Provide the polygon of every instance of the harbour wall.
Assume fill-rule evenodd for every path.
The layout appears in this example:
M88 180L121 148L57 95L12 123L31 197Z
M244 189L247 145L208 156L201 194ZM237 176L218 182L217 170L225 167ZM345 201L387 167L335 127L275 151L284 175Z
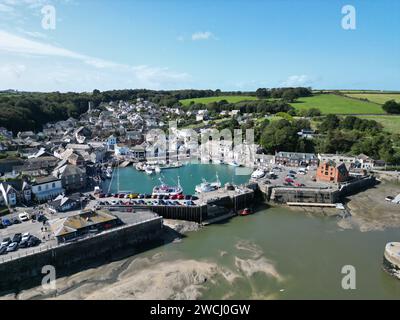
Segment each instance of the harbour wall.
M124 250L128 249L134 251L144 244L150 241L158 239L162 231L163 224L161 216L154 218L137 224L124 226L102 233L70 243L58 245L51 248L44 248L43 250L12 260L0 263L0 291L5 292L8 290L15 292L20 288L31 287L40 284L43 276L42 272L42 268L47 265L55 266L57 277L67 274L73 270L78 270L88 264L103 261L110 261L119 250Z
M233 194L228 192L222 193L220 189L217 193L213 192L207 193L207 200L204 200L203 203L192 206L188 206L154 205L150 206L136 205L108 205L100 206L100 208L104 208L111 211L117 211L150 210L167 219L183 220L201 223L210 218L215 218L217 211L223 214L231 210L235 212L244 208L253 206L254 202L254 190L250 188L245 188L242 193L235 193ZM220 208L222 210L216 210L216 207ZM251 187L256 188L256 184Z
M264 195L265 200L280 203L294 202L309 203L325 203L330 204L341 202L343 197L349 196L366 189L374 186L377 182L374 176L368 176L356 179L347 183L343 183L338 186L334 186L331 188L300 188L265 185L259 185L260 190Z

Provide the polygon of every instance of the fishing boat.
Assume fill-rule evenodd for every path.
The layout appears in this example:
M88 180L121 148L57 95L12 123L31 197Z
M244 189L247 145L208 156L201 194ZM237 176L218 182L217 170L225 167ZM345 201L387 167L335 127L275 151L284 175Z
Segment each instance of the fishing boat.
M259 179L265 176L265 171L261 169L259 169L255 170L251 175L251 178L255 179Z
M155 187L154 186L152 195L157 195L157 196L161 195L164 196L168 196L179 195L183 193L183 190L180 184L180 181L178 176L178 185L176 186L169 186L165 184L161 178L159 180L161 184L162 185L156 186Z
M222 186L217 173L216 177L216 181L211 183L206 181L205 179L202 179L203 182L195 187L195 191L198 193L204 193L214 191L220 188Z

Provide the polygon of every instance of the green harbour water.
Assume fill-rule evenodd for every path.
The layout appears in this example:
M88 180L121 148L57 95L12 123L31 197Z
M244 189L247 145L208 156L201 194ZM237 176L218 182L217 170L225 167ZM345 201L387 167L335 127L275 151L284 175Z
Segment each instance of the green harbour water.
M151 193L154 186L160 185L160 178L167 184L173 186L178 185L178 176L185 194L194 194L195 190L195 186L201 183L203 178L210 182L215 182L217 173L222 184L228 183L241 184L248 182L252 170L247 168L239 168L227 165L207 164L201 164L194 161L179 168L162 170L160 174L147 175L146 173L138 171L132 166L114 169L114 173L110 190L111 192L126 191L131 191L137 193ZM104 184L103 189L108 191L110 182L108 179Z
M214 281L207 281L201 290L201 299L384 299L400 299L400 281L385 273L381 267L384 248L387 241L400 241L400 229L363 232L356 229L344 229L338 226L339 218L294 211L281 207L270 207L261 209L251 216L234 218L225 222L208 226L196 232L189 232L184 239L139 254L138 257L151 257L162 252L165 261L192 260L209 263L238 276L234 281L228 281L217 271ZM186 194L193 193L195 185L201 182L202 177L214 182L216 170L222 182L244 183L249 179L248 175L234 175L235 168L223 165L207 165L191 164L181 168L163 171L168 183L179 175ZM131 167L119 170L120 190L132 190L138 192L151 192L152 187L159 182L156 175L150 177ZM341 285L344 275L341 271L344 265L353 265L356 270L356 290L344 290ZM113 178L111 191L115 193L117 179Z

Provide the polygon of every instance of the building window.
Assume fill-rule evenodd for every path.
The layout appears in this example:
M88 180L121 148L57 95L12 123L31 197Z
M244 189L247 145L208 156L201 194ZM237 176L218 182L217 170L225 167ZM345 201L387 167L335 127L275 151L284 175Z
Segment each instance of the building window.
M54 183L52 183L52 188L55 188L56 186L56 184Z

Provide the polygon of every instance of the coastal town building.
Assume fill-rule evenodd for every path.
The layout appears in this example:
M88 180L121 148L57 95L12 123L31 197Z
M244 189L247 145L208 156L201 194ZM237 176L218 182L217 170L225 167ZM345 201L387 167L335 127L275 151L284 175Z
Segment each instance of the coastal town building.
M120 220L115 216L105 211L85 211L81 213L76 215L75 215L50 221L50 227L59 244L60 243L66 242L93 232L97 233L98 232L116 227L119 223Z
M296 167L303 166L317 166L318 164L318 159L316 155L315 154L307 153L286 152L280 151L282 152L277 152L275 155L275 163L277 164Z
M332 161L327 161L329 162L324 162L320 164L317 170L316 177L316 181L331 182L338 183L347 181L349 177L349 173L344 163L336 164L336 163Z
M62 187L61 179L50 175L50 176L40 178L36 178L32 184L32 193L35 199L39 201L45 201L53 199L59 195L65 192L65 191Z

